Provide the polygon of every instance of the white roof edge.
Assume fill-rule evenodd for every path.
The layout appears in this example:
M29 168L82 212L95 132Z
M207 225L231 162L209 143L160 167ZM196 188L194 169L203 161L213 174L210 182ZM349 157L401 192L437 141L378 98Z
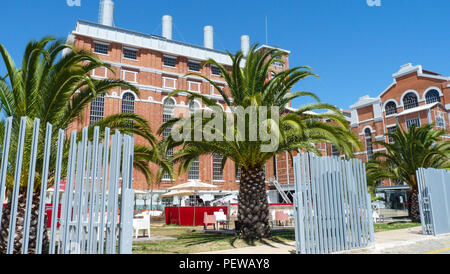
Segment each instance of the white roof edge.
M354 104L350 106L351 111L352 110L354 109L363 107L374 104L374 103L382 101L380 99L380 97L370 97L369 95L365 95L365 96L359 98L359 100Z
M154 35L140 33L115 27L111 27L103 25L82 20L78 20L75 30L70 34L86 36L99 40L115 42L133 47L150 49L173 55L182 56L199 60L206 60L210 58L215 60L219 63L227 65L231 65L231 59L226 52L213 49L208 49L200 46L166 39L162 37Z
M289 54L292 52L288 50L287 50L277 47L275 47L263 44L264 45L259 46L256 50L259 50L263 48L275 49L286 53Z
M405 110L398 114L397 115L397 116L404 115L424 110L429 109L439 104L439 102L437 102L433 103L424 105L409 109Z

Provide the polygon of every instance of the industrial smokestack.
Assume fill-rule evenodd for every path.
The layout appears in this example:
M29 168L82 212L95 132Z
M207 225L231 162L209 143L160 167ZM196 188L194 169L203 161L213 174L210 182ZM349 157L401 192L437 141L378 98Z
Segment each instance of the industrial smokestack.
M213 27L211 26L205 26L204 29L204 47L206 48L213 49L214 47L214 40L213 35L214 37Z
M112 26L114 25L114 4L112 0L102 0L100 4L99 23L100 24L113 27Z
M169 15L164 15L162 18L162 36L167 39L171 40L172 38L172 17Z
M244 56L247 56L250 48L250 37L247 35L242 35L241 38L241 51L243 52Z

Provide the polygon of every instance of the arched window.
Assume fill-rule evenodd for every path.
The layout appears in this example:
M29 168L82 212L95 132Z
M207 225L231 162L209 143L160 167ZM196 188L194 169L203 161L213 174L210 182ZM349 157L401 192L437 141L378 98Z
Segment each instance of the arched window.
M196 158L196 159L191 165L188 172L188 179L191 180L199 180L200 178L199 174L200 164L199 157ZM191 101L189 104L189 111L191 115L195 113L200 107L199 103L194 101Z
M199 108L200 110L200 106L198 102L192 101L189 104L189 110L190 114L191 114L195 113Z
M397 112L397 108L395 102L391 102L393 101L389 102L388 102L385 107L386 115L390 115L398 113Z
M170 98L166 98L163 102L163 118L162 116L163 123L168 121L169 120L174 117L174 111L175 103L174 99ZM167 127L163 132L162 135L164 138L168 136L169 135L171 131L171 127ZM174 152L173 148L171 148L167 150L167 157L171 157L172 156ZM162 179L166 180L170 179L170 177L168 173L164 173Z
M135 107L135 96L131 93L125 93L122 98L122 113L134 113ZM133 127L133 123L131 120L128 125L128 127L132 128Z
M440 96L438 91L434 89L427 91L425 98L427 104L435 103L436 102L440 102Z
M125 93L122 98L122 113L134 113L135 109L135 96L131 93Z
M166 98L163 103L163 118L162 116L163 124L174 117L174 111L175 101L171 98ZM164 129L162 136L163 134L163 137L167 137L170 133L171 129L171 127Z
M373 152L372 141L372 137L371 130L368 128L367 128L364 133L365 133L366 148L367 152L367 155L369 162L372 158Z
M103 119L104 117L104 93L93 100L90 107L90 124L93 124Z
M403 99L404 110L409 109L410 109L418 106L418 100L417 96L413 93L412 92L407 94L406 94Z

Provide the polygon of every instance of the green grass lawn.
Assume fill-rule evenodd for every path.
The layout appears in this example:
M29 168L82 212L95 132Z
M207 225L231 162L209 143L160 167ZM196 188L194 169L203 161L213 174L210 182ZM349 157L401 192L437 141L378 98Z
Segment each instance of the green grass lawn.
M152 226L151 231L152 236L165 236L176 237L178 240L168 240L153 242L133 242L133 254L184 254L204 252L254 246L259 245L269 245L273 243L286 243L295 240L294 232L285 232L275 233L272 239L267 239L260 241L250 242L246 242L234 235L229 235L206 233L195 231L192 229L202 229L202 227L194 227L182 226L184 227L170 225L168 226L165 225L161 226Z
M421 226L421 223L417 223L409 222L406 223L402 222L391 222L393 223L379 224L374 224L374 232L379 232L393 230L409 228L419 226Z
M230 235L205 233L199 231L203 227L196 227L169 225L158 224L160 225L152 225L151 232L152 236L167 236L176 238L176 240L169 240L150 242L145 241L133 243L133 254L183 254L196 253L220 250L248 247L260 245L270 245L274 243L287 243L295 240L294 231L275 232L272 239L266 239L261 241L247 242L234 235ZM422 225L419 223L412 223L395 222L383 224L374 224L374 231L377 232L414 227Z

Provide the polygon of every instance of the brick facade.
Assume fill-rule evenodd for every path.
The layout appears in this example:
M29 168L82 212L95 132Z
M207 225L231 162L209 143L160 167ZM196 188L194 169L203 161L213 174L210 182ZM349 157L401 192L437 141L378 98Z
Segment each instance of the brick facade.
M442 128L446 129L448 134L445 138L450 140L450 78L424 69L419 65L405 64L398 72L393 74L393 83L377 97L373 98L368 96L361 97L358 102L351 106L351 131L359 137L364 146L364 151L357 153L357 157L365 162L368 160L370 148L370 140L380 140L389 141L385 135L389 129L399 125L406 130L408 124L418 121L422 125L433 123L437 123L436 128ZM381 186L392 186L396 184L388 180L381 183ZM383 150L383 148L372 144L372 152ZM366 134L370 131L370 135Z
M110 90L104 99L104 117L122 112L123 94L131 93L135 96L134 111L148 120L155 134L163 121L163 104L164 100L172 90L177 89L196 91L215 99L228 111L220 96L207 81L195 76L185 76L189 71L189 62L199 62L218 55L223 61L228 59L227 53L156 37L148 35L148 38L164 44L160 50L138 46L136 40L140 35L130 31L88 22L79 21L76 28L69 37L77 48L93 52L101 59L111 65L112 70L98 69L92 72L92 76L99 79L107 78L123 79L139 87L139 96L128 90L116 89ZM217 185L220 190L234 191L239 189L239 185L236 175L234 162L227 162L223 171L223 180L217 181L212 180L212 155L201 155L199 163L199 173L200 181ZM189 103L186 96L175 95L174 117L181 117L189 114ZM227 92L227 87L224 79L213 74L210 65L200 68L199 73L213 80ZM173 182L164 179L159 186L155 186L154 190L164 190L174 185L188 182L188 174L182 174ZM72 124L70 129L79 129L89 124L91 107L87 107L82 118ZM134 175L133 188L141 190L149 189L143 175L135 170ZM289 52L284 50L285 54L282 59L285 64L274 66L274 71L280 71L289 67ZM274 177L274 168L273 159L266 164L266 176L267 180ZM124 58L123 49L132 49L136 51L136 60ZM95 43L107 45L108 49L107 53L101 53L95 52ZM184 55L167 47L176 47L183 46L189 50L189 54ZM176 59L175 67L164 65L165 55ZM125 33L130 37L126 42L119 43L116 36ZM134 143L145 144L144 140L137 135ZM282 154L277 160L281 163L285 161L286 154ZM290 169L290 184L293 184L293 173ZM108 35L101 35L102 31L109 31ZM263 50L269 46L261 46L259 50ZM223 63L228 69L231 63ZM192 52L197 52L198 56L193 56ZM157 167L152 164L152 168L156 171Z

